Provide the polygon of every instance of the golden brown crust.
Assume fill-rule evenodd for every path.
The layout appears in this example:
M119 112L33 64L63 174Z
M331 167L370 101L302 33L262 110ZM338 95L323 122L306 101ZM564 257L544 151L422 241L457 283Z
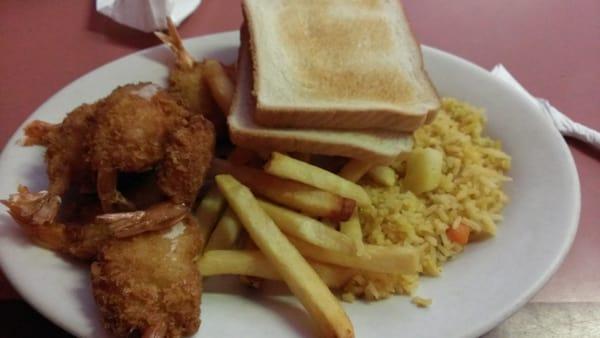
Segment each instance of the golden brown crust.
M256 105L254 96L250 93L252 86L252 81L250 59L248 48L249 41L247 29L243 26L241 30L240 40L241 44L238 59L238 79L236 83L236 90L233 100L231 113L229 117L230 136L233 143L242 147L253 149L284 151L282 152L295 151L313 154L334 155L360 159L380 163L388 163L403 151L408 151L412 147L410 137L396 132L386 132L382 131L374 132L325 131L290 129L273 129L260 126L253 122L251 117Z
M99 253L97 262L93 263L91 269L91 276L94 296L99 308L104 325L110 333L118 337L127 337L134 332L142 333L162 325L166 325L166 337L179 337L193 334L199 327L201 284L201 277L193 261L200 247L202 240L197 224L177 225L171 230L146 234L128 239L111 241L103 247ZM178 226L186 227L183 233L176 237L172 231L176 231Z
M248 28L254 82L253 93L257 98L257 108L254 114L256 122L268 127L292 128L352 129L380 129L398 131L413 131L425 122L428 115L439 107L439 99L423 67L421 52L404 15L402 7L396 5L396 1L323 1L280 2L265 0L246 0L243 4L243 12ZM352 19L347 18L350 11Z
M197 194L204 181L207 172L214 155L215 141L215 132L211 122L206 119L201 115L195 115L190 120L187 126L181 127L170 135L166 149L166 154L159 168L157 183L161 190L176 203L184 203L190 207L193 203Z
M438 107L434 109L430 109L424 122L426 124L431 123L435 118L438 110L441 106L441 97L438 92L431 79L425 67L422 48L417 39L411 26L408 24L408 32L410 36L413 40L420 48L418 48L418 54L421 66L422 71L425 75L425 84L434 95L438 102ZM409 22L403 3L400 1L395 1L395 5L398 6L403 17L404 21Z
M95 120L95 128L91 153L91 163L95 169L108 168L129 172L148 170L164 156L164 146L168 133L181 123L189 114L188 110L181 107L166 93L160 90L150 99L131 93L135 90L139 90L145 86L152 85L147 83L142 83L135 85L125 85L114 90L107 98L103 100L94 116Z
M422 125L426 120L427 115L404 115L392 110L385 110L371 109L367 111L338 110L329 108L277 108L262 109L258 104L254 117L256 122L266 127L283 128L291 128L298 127L298 122L299 116L305 116L301 124L301 128L324 129L336 129L351 130L372 129L376 127L383 129L389 129L383 126L397 126L389 130L404 132L412 132ZM365 121L370 121L370 123L365 123Z
M194 67L190 69L172 68L169 74L169 93L175 97L179 98L182 105L192 112L196 113L205 114L212 111L219 110L209 91L208 87L203 80L204 73L202 63L194 63Z
M86 184L91 181L91 170L85 156L87 150L86 139L93 130L93 115L97 105L92 105L84 104L71 111L59 126L52 128L46 138L46 152L45 157L47 165L47 172L50 185L49 192L54 195L63 195L67 190L71 184L76 185Z
M387 164L395 159L399 153L392 153L388 154L382 153L378 153L364 147L356 146L350 144L334 145L324 142L318 139L304 138L296 138L288 136L279 136L265 135L259 132L255 133L243 129L231 128L230 132L232 143L254 150L263 150L286 152L298 152L323 155L336 156L341 156L349 158L355 158L374 163Z

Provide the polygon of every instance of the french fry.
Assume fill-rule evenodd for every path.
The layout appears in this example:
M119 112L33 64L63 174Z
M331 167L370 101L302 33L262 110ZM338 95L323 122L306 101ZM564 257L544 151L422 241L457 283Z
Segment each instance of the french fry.
M205 247L205 251L231 248L235 243L239 237L242 227L234 212L228 207L225 212L224 212L212 233Z
M212 96L221 110L226 115L228 116L234 92L234 85L219 61L212 59L208 59L204 61L205 79L206 83L207 83Z
M265 164L264 169L267 173L283 178L299 182L327 191L337 194L343 197L355 200L358 205L370 205L371 203L369 196L363 188L358 185L324 169L277 152L273 152L270 160Z
M290 237L289 239L303 256L321 262L362 270L387 273L414 274L418 272L420 266L418 251L412 248L395 245L389 246L382 246L365 244L366 255L360 256L345 255L334 251L330 251L316 246L298 239Z
M220 175L215 178L218 185L230 206L236 213L242 224L261 251L265 255L293 293L301 302L315 321L323 337L354 337L352 324L338 301L314 270L289 241L259 205L257 201L249 189L240 183L232 175Z
M339 173L340 176L352 182L356 182L360 180L369 170L373 165L367 162L362 161L355 159L350 159L342 168Z
M197 262L197 266L203 277L219 275L232 275L251 276L274 280L281 280L280 276L263 254L257 250L213 250L205 252Z
M258 248L247 232L243 228L241 236L240 234L239 248L245 251L257 251ZM260 277L256 277L248 275L239 275L241 283L249 286L256 289L262 288L261 287L264 279Z
M285 208L277 206L268 202L259 200L259 204L263 209L274 221L277 226L285 233L326 249L352 255L357 253L357 249L352 239L344 234L312 218Z
M379 165L381 166L376 166L372 168L367 172L367 176L376 183L383 186L388 187L393 186L396 182L396 176L395 172L391 167L387 166Z
M215 159L213 162L212 171L216 174L229 174L234 176L238 180L248 187L255 193L268 199L313 217L322 217L338 221L347 220L352 214L356 206L356 202L347 198L300 183L270 175L260 170L242 166L235 166L226 161Z
M279 274L263 253L257 250L212 250L205 253L197 262L198 269L204 277L219 275L237 275L257 277L273 280L282 280ZM314 262L309 263L326 285L331 288L340 288L345 285L356 272L355 270Z
M341 288L347 284L351 278L357 274L357 270L349 268L337 266L334 265L307 260L323 281L328 287L335 289Z
M213 230L225 206L225 199L222 195L217 187L213 186L206 194L195 211L195 215L198 221L203 240L206 242L209 236Z
M359 218L357 213L355 212L349 220L340 223L340 232L346 235L352 239L356 248L356 254L360 256L366 255L366 250L363 242L363 238L362 229Z

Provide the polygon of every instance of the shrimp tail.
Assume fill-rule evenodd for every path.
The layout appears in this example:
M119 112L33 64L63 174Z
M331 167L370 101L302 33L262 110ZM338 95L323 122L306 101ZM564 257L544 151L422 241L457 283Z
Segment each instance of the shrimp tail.
M9 200L0 200L1 203L8 207L8 211L15 221L21 226L28 237L38 245L54 251L64 251L66 241L67 243L65 226L61 224L56 224L52 222L60 204L60 197L49 198L47 192L32 193L24 186L19 186L19 193L10 195Z
M161 230L169 228L184 219L188 213L188 209L182 204L175 204L168 202L164 202L153 206L143 211L125 212L100 215L96 217L96 222L100 224L104 224L108 225L111 234L117 238L122 238L134 236L145 232Z
M195 60L184 47L180 36L177 30L175 25L169 16L167 18L168 34L157 31L153 33L166 45L172 50L176 57L176 62L178 66L183 68L190 69L195 65Z
M61 202L61 198L46 191L42 191L35 193L30 192L26 186L19 185L18 189L18 193L10 195L8 200L0 200L0 202L9 208L9 212L14 219L27 224L41 225L53 222L58 212Z

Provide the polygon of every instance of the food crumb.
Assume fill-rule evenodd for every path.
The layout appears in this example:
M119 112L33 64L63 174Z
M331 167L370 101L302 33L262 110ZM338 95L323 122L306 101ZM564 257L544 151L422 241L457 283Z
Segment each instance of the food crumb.
M432 303L432 299L419 297L420 296L416 296L412 298L411 302L417 306L417 307L424 308L429 307Z

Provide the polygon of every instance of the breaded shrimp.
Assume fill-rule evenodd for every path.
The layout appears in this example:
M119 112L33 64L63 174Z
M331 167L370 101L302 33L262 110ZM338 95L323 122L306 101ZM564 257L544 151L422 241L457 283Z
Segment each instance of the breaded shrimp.
M60 128L60 124L52 124L44 121L38 120L34 120L27 125L24 130L25 136L23 143L24 146L30 146L37 145L47 147L50 143L50 138L52 134L56 129Z
M31 217L31 221L36 224L42 224L46 222L53 222L58 212L62 197L72 185L86 187L90 185L91 177L91 171L85 160L85 141L92 128L92 120L96 105L83 104L68 114L61 124L53 125L40 121L34 121L27 126L25 130L26 137L24 143L26 145L42 145L47 147L45 158L47 165L47 173L49 181L49 187L47 193L38 194L35 198L27 199L27 211Z
M184 203L190 206L194 201L196 196L211 163L214 153L215 141L213 127L211 123L200 115L196 115L191 117L187 125L178 129L170 135L167 145L165 158L161 163L158 172L158 178L157 183L161 190L175 203Z
M194 263L202 243L199 227L190 216L170 229L125 239L111 240L100 250L97 261L92 264L91 275L94 296L101 313L103 322L108 331L118 337L129 337L132 333L145 337L180 337L189 335L197 331L200 324L201 277Z
M98 260L92 267L92 281L94 294L108 329L117 336L126 336L136 330L148 337L177 337L195 332L199 328L200 276L193 262L203 241L197 225L189 215L189 209L202 185L208 168L214 155L215 133L212 124L200 114L192 114L165 91L149 82L119 87L110 96L91 105L83 105L71 112L62 123L57 125L36 121L27 126L25 144L45 146L50 185L48 191L31 192L24 186L1 203L7 206L10 214L32 241L43 247L86 260ZM127 200L117 189L119 174L129 180L120 185L132 200ZM84 189L98 194L82 194L82 188L89 186L92 181L96 189ZM186 223L170 231L166 230L187 217ZM73 194L77 203L72 204L69 197L61 204L63 196ZM138 205L148 209L134 211Z
M213 155L214 141L214 128L201 116L195 117L192 122L190 112L179 104L168 94L155 85L147 83L141 83L136 85L127 85L118 88L105 99L95 116L96 125L90 141L89 160L93 169L97 170L97 192L105 212L123 211L135 209L135 205L126 199L117 189L117 173L122 172L143 172L158 166L160 181L159 187L165 187L164 193L176 203L183 202L191 206L204 179L206 170L199 170L209 165ZM164 169L170 172L175 170L180 177L171 177L160 172ZM181 180L186 179L186 184L169 184L169 180ZM186 141L184 137L196 137L194 141ZM182 161L186 161L186 168L181 167Z
M178 123L182 123L186 117L185 109L181 110L183 116L166 114L154 96L165 96L166 94L153 84L145 83L134 85L129 85L118 87L105 99L94 116L95 127L88 142L90 148L88 159L93 169L97 171L97 192L105 212L132 210L136 207L124 198L117 190L117 175L119 171L130 172L138 172L148 170L164 157L164 146L168 132Z
M105 213L137 210L136 205L125 198L117 188L119 173L140 173L158 169L159 187L164 189L163 193L177 203L182 202L190 206L194 201L214 154L215 138L214 128L202 115L191 113L163 89L151 83L128 84L117 88L107 97L91 105L84 104L69 114L61 124L55 125L40 121L33 121L26 129L25 145L46 145L47 171L50 183L48 190L19 199L22 211L28 213L33 224L53 223L61 204L61 198L74 186L78 192L92 193L96 192ZM162 169L169 173L161 173Z
M98 215L87 223L71 224L65 224L58 222L50 222L39 224L33 222L31 214L25 209L23 199L35 199L38 193L31 193L25 186L20 186L17 194L11 194L8 200L0 200L0 202L8 207L11 216L19 224L30 239L38 245L51 250L83 259L94 259L99 248L112 238L124 238L150 231L154 231L168 228L183 219L188 214L188 210L184 205L165 202L157 204L144 211L140 211Z
M192 112L198 114L202 114L213 123L217 137L220 139L225 138L227 134L227 125L224 113L219 111L219 108L212 96L208 86L204 79L206 71L204 62L198 62L184 47L180 36L175 26L170 18L167 18L168 28L168 34L160 32L155 32L155 35L166 45L171 49L175 56L175 66L170 69L169 78L169 87L168 91L174 96L180 99L181 103Z
M106 167L125 172L136 172L148 170L164 157L164 147L169 131L182 124L189 115L187 110L179 106L174 102L169 106L169 111L164 110L163 105L172 100L160 87L150 83L140 83L122 86L117 88L104 100L98 111L94 116L95 127L91 139L90 159L94 168L98 169Z

